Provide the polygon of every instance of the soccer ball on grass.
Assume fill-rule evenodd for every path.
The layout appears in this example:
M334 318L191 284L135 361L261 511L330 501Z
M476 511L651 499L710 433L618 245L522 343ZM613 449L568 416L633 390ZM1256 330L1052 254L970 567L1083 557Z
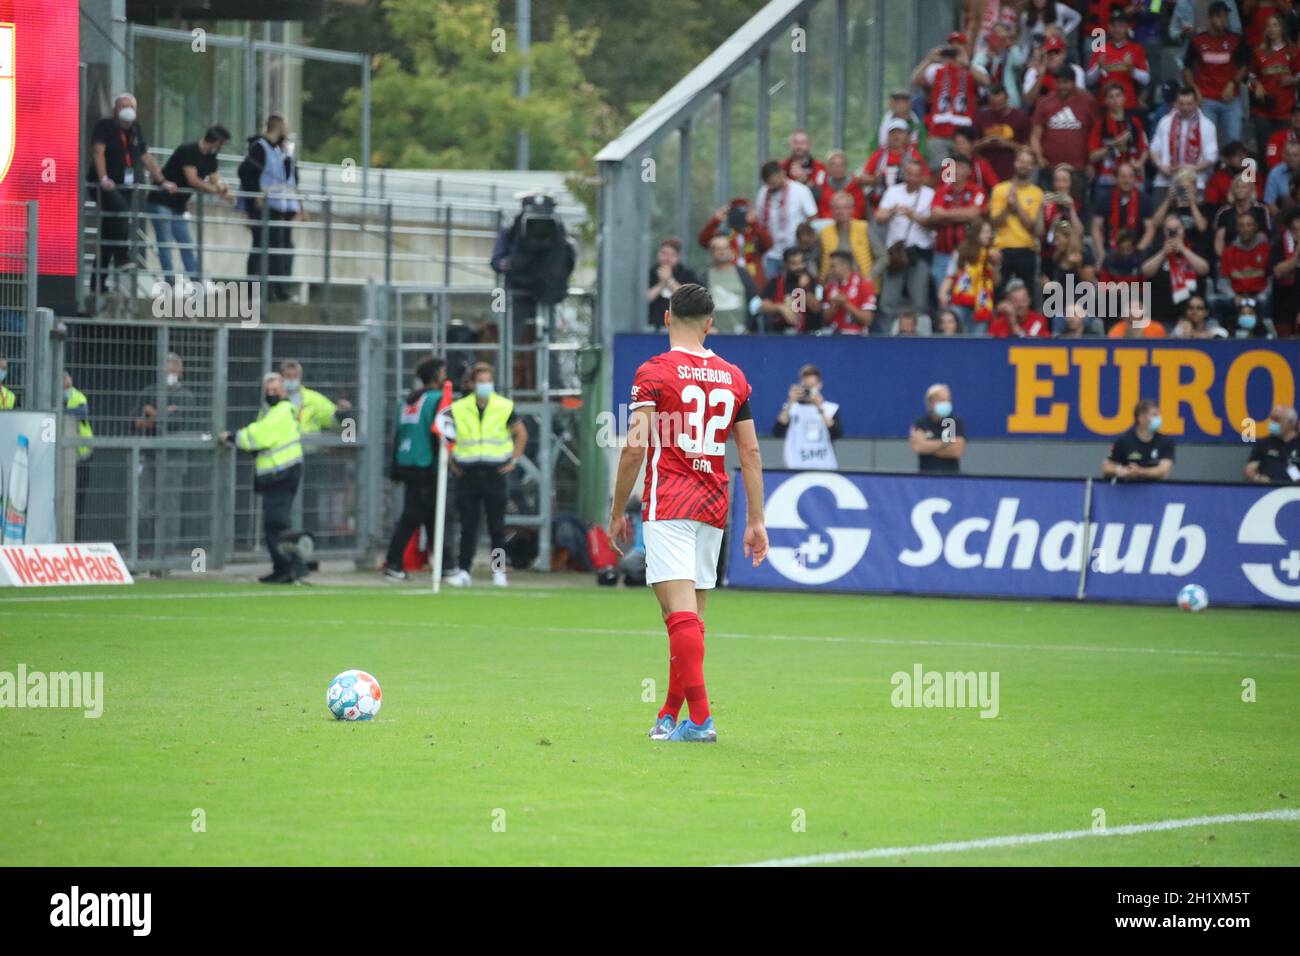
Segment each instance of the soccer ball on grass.
M327 706L336 719L351 721L365 721L373 719L381 708L381 689L377 680L365 671L353 669L339 674L330 683L327 690Z
M1180 589L1177 596L1177 603L1180 608L1187 611L1198 612L1208 607L1208 595L1205 588L1197 584L1187 584Z

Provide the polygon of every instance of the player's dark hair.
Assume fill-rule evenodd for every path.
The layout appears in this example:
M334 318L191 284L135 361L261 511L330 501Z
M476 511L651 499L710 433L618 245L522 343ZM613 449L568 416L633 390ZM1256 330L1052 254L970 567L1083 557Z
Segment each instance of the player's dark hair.
M774 160L770 160L763 164L760 170L760 182L764 182L773 175L781 171L781 166L780 162Z
M788 264L792 257L797 255L801 256L805 253L801 248L796 245L787 247L782 254L783 263Z
M680 286L670 299L669 309L674 319L699 320L712 316L714 309L714 302L707 289L698 284L690 283Z
M439 374L445 367L445 360L433 356L429 356L420 362L415 369L415 374L426 387L435 382Z

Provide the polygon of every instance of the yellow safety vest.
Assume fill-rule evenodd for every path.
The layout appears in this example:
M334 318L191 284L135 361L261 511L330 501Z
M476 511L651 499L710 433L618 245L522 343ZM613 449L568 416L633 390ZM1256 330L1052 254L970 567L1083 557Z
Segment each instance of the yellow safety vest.
M302 435L317 433L335 426L336 405L323 394L300 385L299 390L300 399L297 415Z
M85 394L72 387L65 403L66 412L71 412L75 409L89 406ZM93 438L93 431L87 417L78 416L78 433L82 438ZM77 449L78 458L82 460L90 459L93 451L91 447L83 445Z
M14 409L16 405L16 397L14 393L5 386L0 385L0 411Z
M513 456L513 443L508 424L514 405L513 401L494 393L489 398L480 416L476 395L472 393L452 403L450 407L456 435L453 457L458 464L473 464L482 463L503 464Z
M255 422L239 430L235 437L236 446L242 450L256 453L255 472L258 478L280 473L302 462L302 450L299 425L292 404L285 399L260 414Z

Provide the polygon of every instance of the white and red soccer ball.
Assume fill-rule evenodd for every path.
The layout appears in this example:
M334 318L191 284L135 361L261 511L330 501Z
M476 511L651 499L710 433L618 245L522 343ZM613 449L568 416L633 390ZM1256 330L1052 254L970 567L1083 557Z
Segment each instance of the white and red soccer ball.
M330 683L327 690L327 706L336 719L351 721L364 721L373 719L380 710L382 694L379 682L366 671L351 669L339 674Z

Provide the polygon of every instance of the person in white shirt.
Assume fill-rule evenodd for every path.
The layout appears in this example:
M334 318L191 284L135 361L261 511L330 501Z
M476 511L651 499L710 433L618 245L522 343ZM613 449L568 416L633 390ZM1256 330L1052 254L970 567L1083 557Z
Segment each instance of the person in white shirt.
M756 196L755 207L759 220L768 230L774 242L764 255L763 266L766 277L771 278L781 273L783 256L786 249L796 244L796 230L800 224L816 217L818 210L817 202L808 187L787 177L778 161L768 161L761 169L762 186Z
M838 466L833 444L844 433L838 403L826 401L822 393L822 376L818 366L807 364L800 369L800 383L790 386L787 402L783 406L773 427L773 436L784 439L783 455L785 467L792 470L837 470Z
M925 166L916 160L910 160L903 167L903 181L887 189L874 216L878 224L887 228L885 240L890 264L885 275L881 300L881 311L886 319L892 319L900 306L905 291L912 306L920 312L929 312L929 278L936 234L931 223L931 208L935 191L924 184Z
M1219 156L1216 127L1199 109L1199 98L1195 88L1185 87L1179 91L1173 109L1158 122L1150 141L1150 155L1157 168L1157 174L1154 181L1153 200L1158 204L1162 202L1178 170L1188 166L1196 172L1198 189L1203 191Z

